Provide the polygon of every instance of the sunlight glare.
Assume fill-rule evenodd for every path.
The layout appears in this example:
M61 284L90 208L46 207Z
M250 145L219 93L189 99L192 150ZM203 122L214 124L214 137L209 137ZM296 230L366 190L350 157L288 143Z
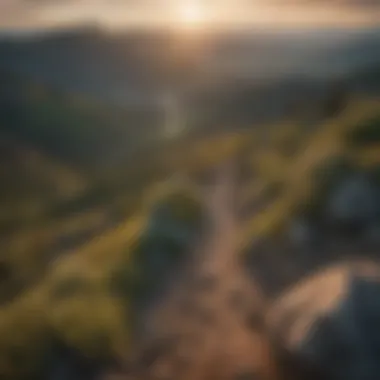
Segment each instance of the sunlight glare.
M202 7L200 3L195 0L189 0L184 2L180 5L179 14L179 21L183 27L188 28L197 28L201 26L205 21L206 17L205 13L205 9Z

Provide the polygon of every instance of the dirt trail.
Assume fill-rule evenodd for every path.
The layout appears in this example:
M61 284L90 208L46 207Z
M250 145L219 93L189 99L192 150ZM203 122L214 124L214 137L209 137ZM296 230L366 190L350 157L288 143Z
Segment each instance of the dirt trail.
M271 352L262 328L260 316L263 306L260 293L254 283L249 279L240 265L237 249L239 224L235 210L236 193L233 163L222 167L217 173L215 182L206 196L211 220L211 230L204 242L197 250L189 275L183 277L171 296L156 311L151 322L153 333L158 336L175 337L175 346L152 365L146 375L150 378L198 380L214 378L220 379L263 380L276 378Z

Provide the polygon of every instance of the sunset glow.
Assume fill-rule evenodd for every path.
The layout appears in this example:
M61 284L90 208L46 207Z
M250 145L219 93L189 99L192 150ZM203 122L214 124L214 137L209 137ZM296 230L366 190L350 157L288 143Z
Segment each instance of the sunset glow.
M205 9L201 5L201 4L196 1L188 1L180 4L178 13L179 17L178 22L185 28L198 28L202 26L206 21L206 13Z
M172 28L179 30L201 30L215 27L226 28L277 27L308 27L341 26L380 25L380 7L355 7L343 6L341 2L316 2L307 3L303 2L267 0L216 0L212 1L200 0L143 0L136 2L113 0L63 0L31 2L27 4L18 0L0 0L0 27L42 27L57 26L70 23L95 22L111 28L147 27Z

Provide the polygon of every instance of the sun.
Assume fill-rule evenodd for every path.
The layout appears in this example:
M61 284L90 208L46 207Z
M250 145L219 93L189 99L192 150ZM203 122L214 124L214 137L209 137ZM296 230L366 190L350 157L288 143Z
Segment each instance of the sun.
M183 27L188 28L197 28L201 26L205 22L206 18L205 10L200 3L194 0L195 1L189 1L182 3L179 7L179 15L178 13L179 19L176 21L180 22Z

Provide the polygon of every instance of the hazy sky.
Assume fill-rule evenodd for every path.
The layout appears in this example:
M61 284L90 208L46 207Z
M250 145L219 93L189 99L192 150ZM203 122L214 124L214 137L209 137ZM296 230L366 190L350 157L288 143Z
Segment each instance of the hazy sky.
M110 27L151 26L181 26L204 28L214 25L234 27L253 26L309 26L326 25L330 26L351 25L380 25L380 0L0 0L0 28L30 28L62 25L67 23L98 22Z

